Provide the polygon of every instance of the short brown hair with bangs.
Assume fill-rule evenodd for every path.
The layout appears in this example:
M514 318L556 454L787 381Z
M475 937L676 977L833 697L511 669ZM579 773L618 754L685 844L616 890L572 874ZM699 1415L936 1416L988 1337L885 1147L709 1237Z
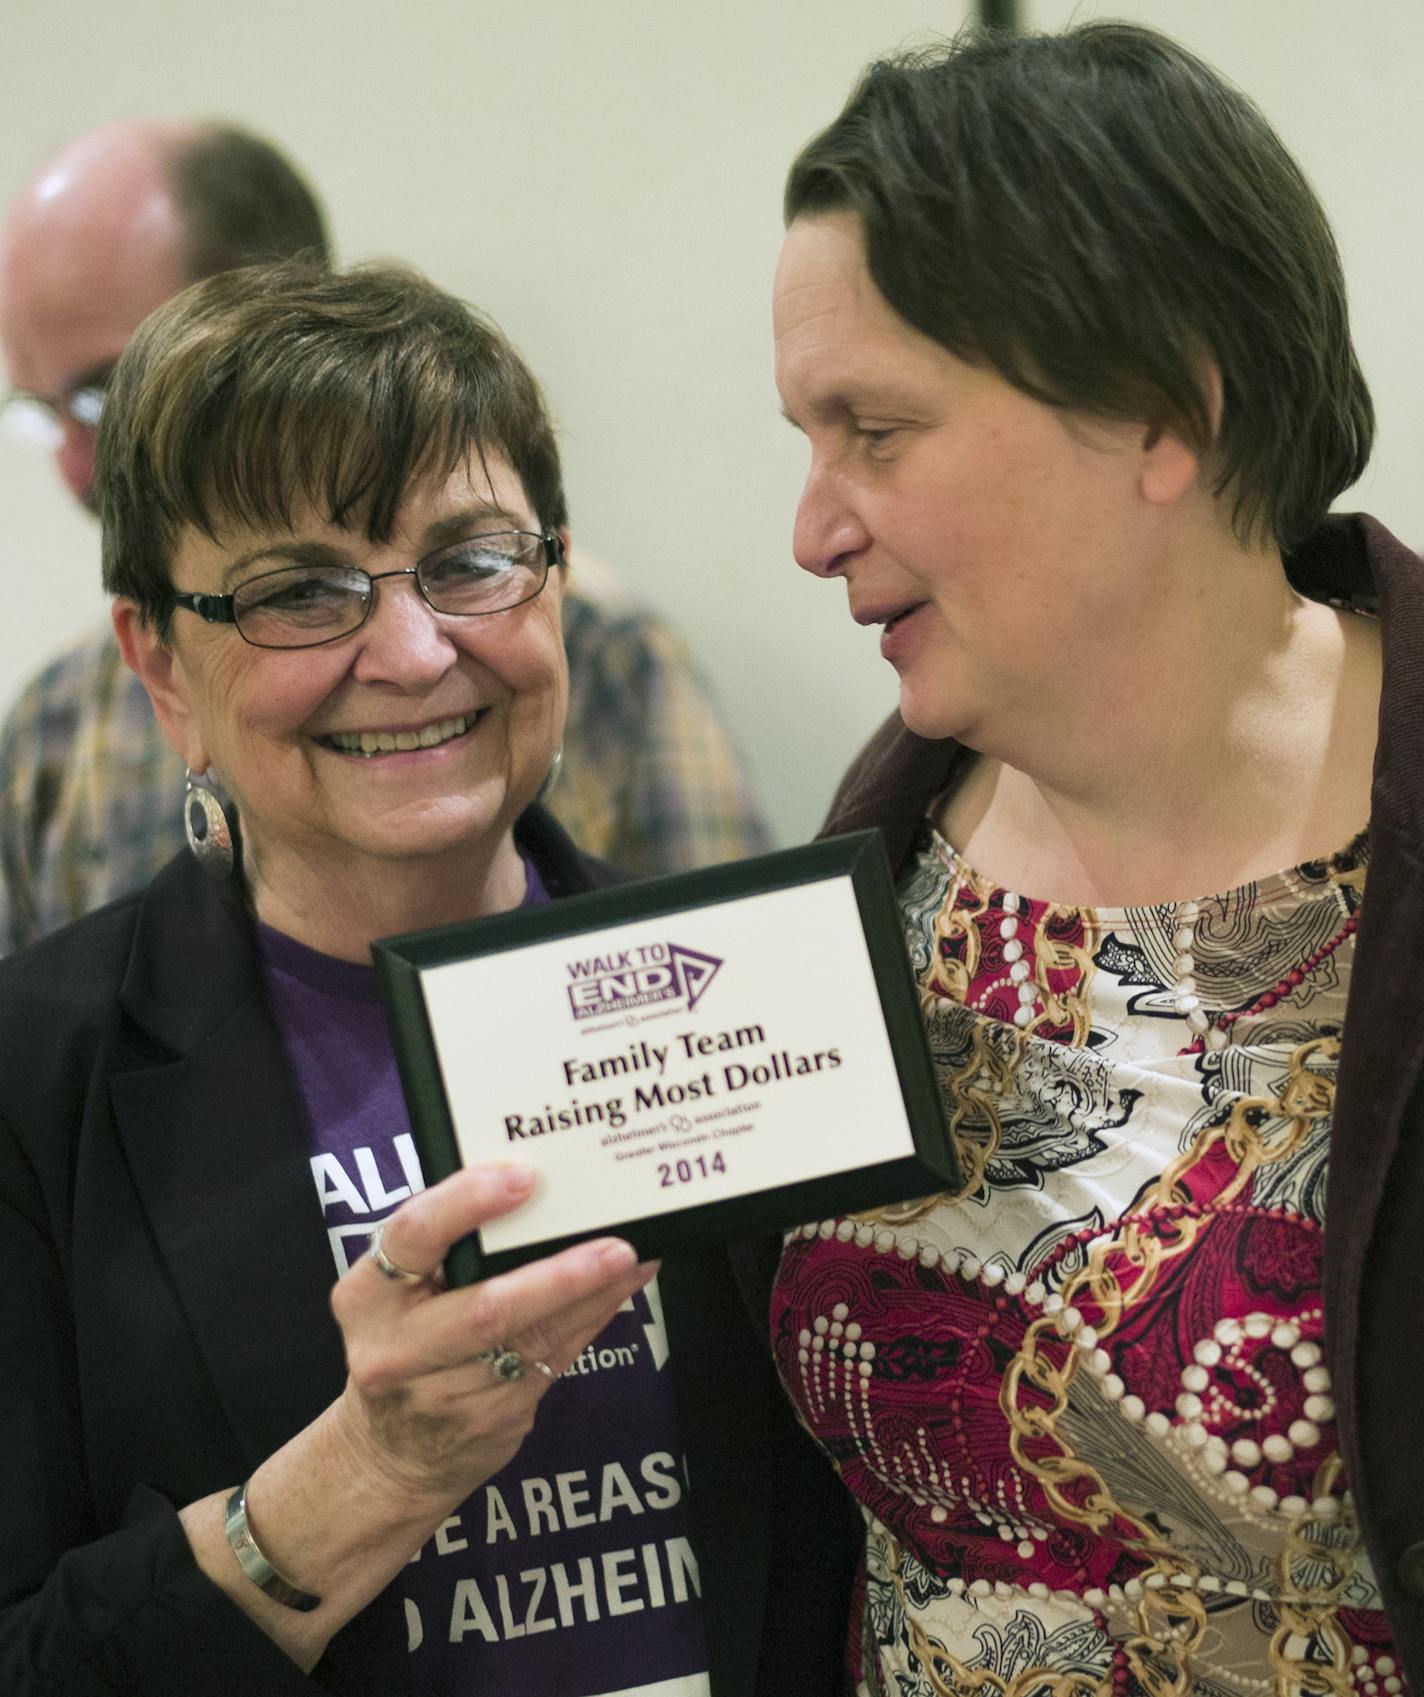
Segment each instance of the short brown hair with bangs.
M870 276L899 317L963 359L985 362L1022 391L1050 405L1171 428L1199 451L1242 541L1270 537L1286 549L1321 521L1331 501L1363 472L1373 439L1373 406L1350 340L1343 271L1325 214L1304 175L1253 102L1185 48L1146 27L1101 21L1056 35L970 36L871 64L839 115L792 164L783 201L786 221L836 210L860 216ZM1206 360L1221 374L1220 422L1214 429Z
M464 461L498 451L516 472L543 528L560 529L567 514L556 442L539 386L518 354L491 321L409 269L379 264L336 272L292 262L228 272L188 288L146 319L124 350L108 392L97 445L96 488L103 530L103 580L107 592L134 600L144 620L165 636L173 609L171 564L179 532L190 525L215 538L225 526L288 528L295 503L307 504L331 523L387 541L409 487L423 480L443 481Z

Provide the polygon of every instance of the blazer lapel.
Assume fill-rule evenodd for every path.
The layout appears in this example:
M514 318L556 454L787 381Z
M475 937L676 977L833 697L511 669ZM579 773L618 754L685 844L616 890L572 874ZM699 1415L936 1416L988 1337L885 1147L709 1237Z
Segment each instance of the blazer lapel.
M159 1255L188 1316L193 1335L244 1453L253 1465L310 1420L338 1393L344 1376L342 1345L327 1302L335 1272L310 1171L294 1085L264 1003L251 925L234 898L214 892L186 857L162 873L145 899L121 1001L135 1028L131 1064L117 1068L108 1086L115 1125Z
M1424 571L1418 557L1367 516L1351 515L1331 518L1314 537L1310 562L1328 589L1354 591L1371 578L1379 595L1383 640L1384 677L1371 803L1371 851L1346 1015L1328 1173L1325 1254L1326 1337L1349 1475L1360 1476L1356 1408L1359 1326L1370 1237L1424 1062L1424 1007L1412 992L1424 939L1424 888L1418 876L1424 833L1424 749L1418 728L1424 721L1424 669L1419 660L1419 631L1424 622Z
M948 785L958 766L970 752L954 740L926 740L907 730L897 712L884 721L852 765L841 784L818 836L823 837L865 829L880 828L892 868L897 872L934 797Z
M185 852L159 874L143 901L120 1001L131 1023L128 1052L112 1070L109 1087L113 1119L159 1254L244 1454L254 1464L317 1415L339 1392L346 1373L340 1336L328 1305L335 1269L314 1185L297 1091L263 997L254 930L235 879L219 889ZM614 881L616 874L581 855L548 814L533 806L519 821L519 835L535 852L552 894L564 894Z

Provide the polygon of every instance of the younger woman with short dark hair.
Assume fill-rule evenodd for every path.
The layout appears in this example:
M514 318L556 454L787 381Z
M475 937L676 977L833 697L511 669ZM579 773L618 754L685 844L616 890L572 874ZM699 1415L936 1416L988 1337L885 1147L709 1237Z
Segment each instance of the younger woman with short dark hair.
M794 534L800 566L845 586L852 618L874 628L900 683L900 709L847 775L827 828L882 827L898 870L902 920L965 1177L962 1191L807 1226L787 1243L771 1309L783 1381L868 1519L851 1669L871 1693L1394 1693L1424 1673L1424 1447L1405 1441L1424 1336L1417 1202L1424 1193L1424 1002L1412 989L1424 963L1424 567L1372 520L1326 516L1370 452L1372 407L1351 346L1340 266L1325 218L1301 173L1251 102L1179 45L1143 28L1095 23L1054 38L976 39L878 64L791 169L776 297L777 383L812 458Z

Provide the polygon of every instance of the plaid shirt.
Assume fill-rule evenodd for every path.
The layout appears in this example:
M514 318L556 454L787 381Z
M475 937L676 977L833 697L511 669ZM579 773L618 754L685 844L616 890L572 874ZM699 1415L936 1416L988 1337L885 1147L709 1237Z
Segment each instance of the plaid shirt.
M55 660L28 686L0 732L0 952L7 952L143 884L182 846L183 765L159 730L143 687L124 664L111 632L105 628ZM710 691L681 639L646 612L612 598L595 602L569 585L563 619L570 674L570 695L561 774L546 803L582 849L639 876L740 858L769 847L769 835Z

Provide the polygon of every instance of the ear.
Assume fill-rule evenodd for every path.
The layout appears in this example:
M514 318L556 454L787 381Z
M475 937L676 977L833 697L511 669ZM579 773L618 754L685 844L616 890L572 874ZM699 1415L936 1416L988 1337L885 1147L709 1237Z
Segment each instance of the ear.
M543 594L548 596L552 592L557 604L562 607L564 595L574 571L571 553L572 546L570 533L567 526L562 526L556 531L562 545L562 563L551 571L545 585Z
M154 627L143 618L136 603L122 596L114 600L111 614L116 637L125 662L145 686L162 729L175 750L196 775L206 772L210 762L202 743L190 705L189 684L181 661L172 646L161 638Z
M1145 430L1141 450L1142 457L1139 472L1139 492L1149 505L1164 507L1175 504L1196 485L1200 469L1200 460L1196 450L1177 434L1161 426L1151 426Z
M1139 484L1142 497L1152 505L1167 506L1179 500L1196 485L1203 468L1203 453L1179 435L1163 426L1153 425L1145 428L1141 446L1143 456ZM1215 443L1220 429L1223 406L1223 387L1219 369L1214 360L1204 357L1200 364L1199 377L1211 440Z

